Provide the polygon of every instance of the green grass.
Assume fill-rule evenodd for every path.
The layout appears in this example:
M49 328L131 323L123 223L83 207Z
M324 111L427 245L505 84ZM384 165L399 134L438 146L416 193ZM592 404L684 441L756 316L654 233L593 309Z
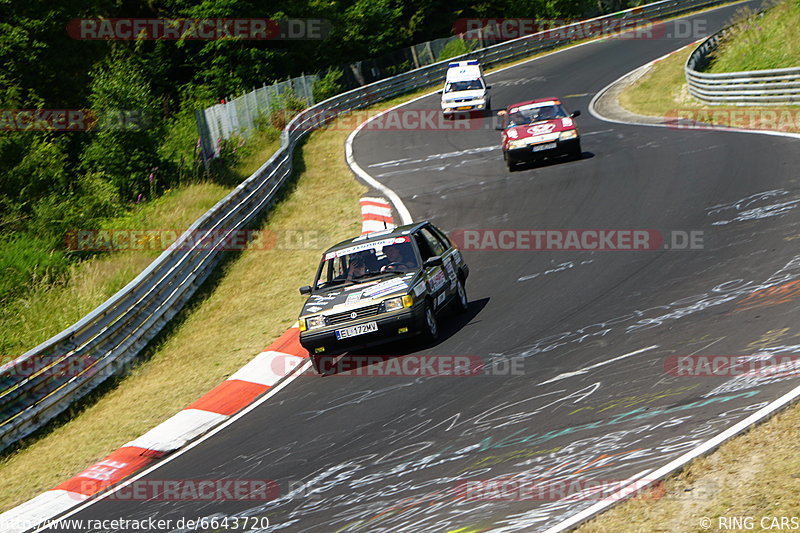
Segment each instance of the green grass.
M225 262L200 291L189 307L173 320L170 331L149 350L145 361L76 410L70 420L57 424L0 458L0 477L4 482L0 497L0 510L8 509L60 483L166 419L235 372L295 322L302 300L296 288L309 283L324 247L360 232L360 212L358 200L365 190L353 178L343 156L343 145L350 128L337 127L312 133L304 146L296 151L296 178L288 183L281 199L257 229L276 231L278 248L268 250L250 249ZM191 222L189 211L179 212L184 202L177 197L144 208L158 213L131 215L133 224L145 220L172 224L179 215ZM304 249L280 249L281 234L314 229ZM76 277L97 292L102 286L94 278L111 278L102 270L113 256L92 263L99 271ZM82 312L65 291L50 291L60 295L60 303L78 317ZM140 266L126 260L129 275L137 274L150 258L142 257ZM207 201L226 192L223 188L215 188ZM248 159L245 169L251 170L257 163ZM73 298L85 288L73 286ZM260 150L262 164L268 151ZM44 322L44 312L36 314Z
M800 42L797 35L800 30L800 3L796 0L783 0L760 17L745 11L738 16L732 32L721 42L708 71L716 73L796 67L800 67Z
M619 103L623 107L637 114L669 118L689 118L697 122L750 129L776 130L790 132L800 132L800 106L774 106L752 107L730 106L711 106L698 101L689 94L685 80L683 68L693 48L689 47L659 62L651 68L649 72L620 94Z
M13 359L71 325L111 296L137 275L159 254L160 250L126 251L103 254L75 263L57 261L65 252L48 252L49 243L37 243L33 238L7 247L5 242L0 257L0 267L8 267L6 261L17 261L19 273L31 261L38 262L42 274L40 280L18 297L6 302L0 309L0 363ZM200 216L230 191L230 187L208 182L183 186L167 192L155 200L140 205L124 215L107 221L99 228L86 229L122 229L131 230L154 229L185 229ZM278 140L271 135L255 138L230 170L231 179L243 180L262 164L278 147ZM56 272L46 270L52 258L58 268Z
M150 349L147 358L126 376L75 409L70 420L55 424L0 458L0 477L3 481L0 510L6 510L54 486L102 458L121 445L141 435L202 395L241 367L295 321L302 302L296 288L309 282L324 246L360 232L358 199L366 189L355 181L343 158L343 143L358 121L344 119L343 124L312 133L296 157L296 178L259 228L280 232L315 228L321 237L315 245L302 250L248 250L223 265L188 308L176 318L170 332ZM153 259L150 253L110 254L84 263L64 287L49 286L16 303L16 311L0 312L0 331L13 333L13 346L21 352L75 321L134 276ZM141 224L144 228L187 226L228 190L222 186L202 184L171 192L161 201L152 202L108 225L116 227ZM277 147L277 139L267 133L248 147L236 166L242 178L260 166ZM433 90L429 87L372 107L369 112L377 112ZM519 63L551 52L545 52L503 65Z
M718 531L718 517L750 516L755 518L754 531L763 531L760 521L762 517L781 516L800 517L800 460L797 453L797 443L800 439L800 408L795 405L767 422L724 444L715 453L691 462L682 472L667 479L662 486L640 498L622 503L578 529L578 533L633 532L690 533L704 531ZM620 104L628 110L645 115L674 117L677 110L692 114L695 119L706 123L763 129L778 129L784 131L800 131L800 122L769 120L771 116L798 117L798 106L751 108L716 106L707 106L689 96L685 83L683 67L693 48L688 48L658 63L642 78L620 95ZM800 26L800 4L793 0L778 5L764 17L756 20L761 29L741 27L722 48L712 72L733 71L800 66L800 47L795 34ZM703 529L700 519L711 518L711 529ZM748 17L744 13L738 17L741 25Z

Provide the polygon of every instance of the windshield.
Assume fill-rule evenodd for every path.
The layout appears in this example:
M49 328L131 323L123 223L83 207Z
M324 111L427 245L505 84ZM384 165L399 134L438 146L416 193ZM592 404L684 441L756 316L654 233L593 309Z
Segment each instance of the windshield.
M540 105L515 108L509 115L509 126L517 126L537 122L567 117L568 115L562 106L557 103L552 105Z
M419 265L415 251L408 236L390 238L357 245L327 253L323 258L314 287L319 288L350 283L356 283L392 274L405 272L417 269Z
M479 78L474 80L448 82L445 87L445 93L462 91L473 90L479 90L484 88L482 81Z

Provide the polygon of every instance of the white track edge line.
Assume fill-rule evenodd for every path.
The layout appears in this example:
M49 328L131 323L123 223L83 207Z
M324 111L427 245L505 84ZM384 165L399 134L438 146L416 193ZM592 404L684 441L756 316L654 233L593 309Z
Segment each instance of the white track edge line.
M637 492L635 491L625 494L626 487L630 486L631 482L649 473L649 481L638 489L641 490L654 482L678 470L692 460L714 449L726 441L753 426L778 410L789 405L800 396L800 385L741 421L665 465L653 471L646 470L628 478L627 485L608 497L608 501L600 502L547 529L543 533L558 533L577 526L612 506L623 501Z
M310 359L306 358L304 362L296 367L295 373L268 391L263 396L194 441L174 452L164 459L151 466L120 483L98 497L94 497L90 500L78 506L57 518L51 519L49 527L52 527L54 521L68 518L113 494L153 471L165 465L215 435L265 402L294 380L303 375L305 370L310 367ZM29 530L35 532L44 531L43 527L48 527L40 524Z
M59 518L66 518L88 507L170 461L214 435L243 416L281 390L303 372L299 372L294 376L288 378L272 388L261 398L190 444L174 452L170 456L138 474L99 497L93 498ZM394 191L375 179L359 166L353 156L352 143L356 134L371 121L388 112L439 92L435 90L393 107L363 122L349 135L345 143L346 161L352 172L388 196L397 210L403 223L407 224L413 221L410 213L400 198ZM583 46L605 41L605 36L593 40L555 50L487 73L485 77L566 51L575 49ZM589 105L589 110L592 115L601 120L623 124L640 125L640 124L609 120L594 113L593 105L597 97L620 80L618 79L595 95ZM741 1L676 17L666 20L677 20L694 16L700 13L713 11L748 1ZM731 130L756 133L781 135L780 133L749 130ZM310 363L307 361L295 368L298 370L307 368ZM40 526L28 529L35 532L42 531ZM800 138L799 134L782 134L786 136Z
M395 191L388 187L365 171L355 160L352 146L355 136L370 122L390 112L422 99L438 93L438 89L414 98L383 111L367 119L351 132L345 142L345 153L346 161L352 172L371 186L384 193L390 200L397 211L403 224L409 224L413 222L410 212ZM559 53L576 49L584 46L606 41L609 36L602 36L579 44L568 46L544 53L535 57L512 64L486 73L485 78L507 70L521 66L540 59L547 58ZM697 12L666 19L665 21L678 20L730 7L750 0L739 1L708 9L703 9ZM592 104L595 99L593 98L589 106L590 113L600 120L605 120L592 112ZM595 97L605 91L619 80L616 81L600 91Z
M800 139L800 133L784 132L769 130L758 130L739 128L710 124L707 126L690 126L678 127L666 124L659 124L621 120L608 117L601 114L595 107L597 101L614 86L623 80L632 75L640 70L648 69L654 64L692 45L696 45L698 41L689 44L653 60L621 76L597 92L591 100L588 107L589 113L599 120L606 122L627 125L637 126L660 127L678 130L745 133L787 137L790 138ZM749 107L759 107L757 106L746 106ZM652 118L660 118L656 116Z

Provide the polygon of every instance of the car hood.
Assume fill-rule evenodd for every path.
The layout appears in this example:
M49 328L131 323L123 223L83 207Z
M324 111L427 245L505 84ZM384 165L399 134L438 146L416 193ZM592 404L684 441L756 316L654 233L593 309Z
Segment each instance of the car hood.
M575 124L573 119L569 117L561 118L512 127L505 130L504 133L509 139L522 139L559 132L575 128Z
M454 99L475 98L482 98L485 93L485 89L478 89L474 90L457 91L453 92L445 93L441 96L443 101L449 101Z
M331 311L337 312L357 308L376 303L388 297L407 294L419 276L416 272L412 272L385 279L373 280L358 284L332 287L328 290L319 291L309 296L301 312L301 316L324 313Z

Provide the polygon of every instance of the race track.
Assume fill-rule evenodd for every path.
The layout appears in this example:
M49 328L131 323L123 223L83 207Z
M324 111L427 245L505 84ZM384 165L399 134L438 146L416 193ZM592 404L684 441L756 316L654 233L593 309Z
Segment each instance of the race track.
M72 515L72 519L176 519L218 515L269 516L271 532L359 532L542 531L599 501L597 497L559 497L558 488L588 486L592 480L613 484L635 475L642 476L704 442L797 385L794 376L736 378L675 376L664 369L668 356L791 353L800 342L799 315L800 254L795 245L800 234L800 141L782 137L622 125L600 121L587 112L592 95L630 70L698 38L610 39L569 49L490 75L494 108L545 95L562 97L568 109L584 112L577 120L582 136L584 158L507 172L499 148L499 134L477 117L469 129L380 130L367 128L354 138L354 156L363 169L398 193L416 220L429 219L448 232L476 229L636 229L703 232L701 250L597 251L463 251L472 271L466 287L471 301L469 313L445 321L442 341L421 351L412 344L370 352L392 355L478 356L495 370L479 376L418 378L371 375L361 369L332 376L304 375L225 429L147 474L142 480L215 479L275 479L282 495L274 501L213 501L101 500ZM514 475L552 489L533 497L498 499L462 497L459 483ZM696 15L709 34L723 25L738 5ZM437 109L439 96L433 94L403 109Z

